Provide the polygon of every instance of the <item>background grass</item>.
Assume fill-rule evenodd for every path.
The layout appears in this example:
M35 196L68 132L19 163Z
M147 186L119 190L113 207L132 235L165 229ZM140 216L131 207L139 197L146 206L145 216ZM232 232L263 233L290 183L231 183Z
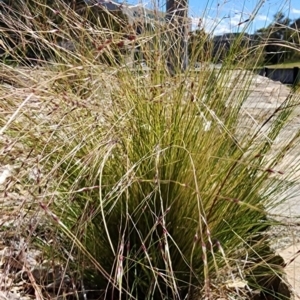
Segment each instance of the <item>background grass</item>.
M289 68L300 67L300 62L288 62L290 63L286 63L271 65L267 65L267 67L274 68Z

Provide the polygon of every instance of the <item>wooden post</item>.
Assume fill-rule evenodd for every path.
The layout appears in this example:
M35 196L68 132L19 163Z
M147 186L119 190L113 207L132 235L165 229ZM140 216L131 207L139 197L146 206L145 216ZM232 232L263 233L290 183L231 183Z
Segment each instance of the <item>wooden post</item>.
M265 70L265 77L268 77L269 75L269 70L266 66L264 70Z
M187 15L188 5L188 0L167 0L166 7L166 20L169 25L170 33L169 35L170 39L168 46L173 47L169 51L168 64L169 70L172 73L181 71L186 69L188 65L188 47L187 43L188 35L188 19Z

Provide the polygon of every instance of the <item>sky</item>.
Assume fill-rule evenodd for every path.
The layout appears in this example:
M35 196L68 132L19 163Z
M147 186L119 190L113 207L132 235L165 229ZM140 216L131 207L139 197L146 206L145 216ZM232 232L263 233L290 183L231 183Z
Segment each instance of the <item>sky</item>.
M189 0L189 14L192 19L192 26L194 30L199 23L199 17L201 18L201 22L208 32L214 31L214 35L230 32L237 32L243 30L243 27L246 26L246 31L252 33L258 29L266 26L271 23L275 14L280 11L286 16L293 20L294 19L300 18L300 1L298 0L248 0L212 0L209 2L202 0ZM253 22L244 22L249 19Z
M201 19L201 25L206 31L215 35L231 32L238 32L244 29L249 33L253 33L258 29L266 26L271 23L273 17L277 12L281 11L288 17L293 20L294 19L300 18L300 0L189 0L189 15L192 21L192 30L196 29ZM127 3L134 4L143 3L143 5L148 6L154 1L162 8L164 8L166 0L128 0ZM253 21L250 22L243 22L249 19Z

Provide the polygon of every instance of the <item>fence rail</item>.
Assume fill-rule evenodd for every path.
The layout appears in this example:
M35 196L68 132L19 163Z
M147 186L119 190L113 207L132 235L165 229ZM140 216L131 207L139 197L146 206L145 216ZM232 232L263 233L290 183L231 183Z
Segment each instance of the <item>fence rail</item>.
M267 77L272 80L277 81L279 81L284 84L289 84L293 85L298 83L300 79L299 67L289 68L272 68L264 67L266 68L259 69L258 72L259 75Z

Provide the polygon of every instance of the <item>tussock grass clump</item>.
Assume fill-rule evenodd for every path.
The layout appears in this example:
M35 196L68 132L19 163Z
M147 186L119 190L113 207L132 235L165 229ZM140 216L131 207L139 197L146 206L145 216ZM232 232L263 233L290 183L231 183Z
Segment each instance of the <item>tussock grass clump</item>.
M15 164L17 189L26 190L30 196L22 208L32 210L37 203L36 214L49 217L36 230L38 237L43 231L43 238L34 238L29 234L32 245L39 246L49 258L59 262L74 279L73 293L78 280L82 283L76 288L87 297L138 299L190 299L235 293L241 297L251 297L251 290L263 291L283 299L275 281L281 278L283 263L270 249L265 231L272 223L266 210L276 204L277 194L284 190L284 182L276 177L287 178L275 168L297 141L299 133L282 145L282 150L272 156L272 144L287 122L297 99L291 95L281 104L263 124L257 124L241 134L240 128L242 105L247 98L253 74L239 70L233 81L230 56L219 71L204 67L197 73L192 68L170 77L166 63L171 45L160 43L159 35L167 36L173 32L161 25L155 32L145 32L135 40L128 49L138 43L148 54L149 66L155 66L146 72L114 60L107 65L95 59L88 45L80 51L62 50L69 54L35 69L25 69L3 65L3 70L10 70L14 83L20 83L17 88L1 87L1 130L3 149L9 144L10 149L4 156L5 164ZM109 45L120 38L120 33L109 29L111 40L100 50L113 57ZM76 31L86 38L90 37L89 30L77 23ZM108 28L97 28L93 33L99 39L108 32ZM15 188L10 182L5 188L6 193ZM71 22L75 12L71 12L69 21L67 13L63 19ZM116 47L119 57L124 57L121 47ZM261 134L262 127L267 124L269 129ZM60 293L63 286L58 286L54 293Z

